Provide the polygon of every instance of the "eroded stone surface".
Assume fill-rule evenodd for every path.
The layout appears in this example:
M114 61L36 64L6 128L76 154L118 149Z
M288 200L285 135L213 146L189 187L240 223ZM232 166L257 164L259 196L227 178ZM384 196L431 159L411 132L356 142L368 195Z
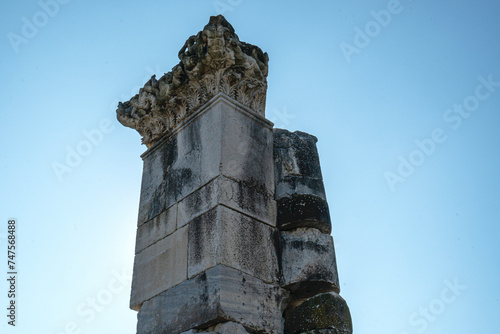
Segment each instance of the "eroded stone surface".
M281 317L284 305L283 301L286 296L286 291L234 269L219 265L158 295L144 303L139 311L137 332L143 334L153 334L164 333L174 334L197 328L206 328L225 321L232 321L242 324L245 328L262 333L279 334L283 332Z
M289 197L284 197L277 200L277 227L281 230L289 230L302 227L311 227L316 228L327 234L331 234L331 224L329 208L326 201L314 195L296 194Z
M331 292L318 295L307 300L286 313L285 318L285 334L312 333L352 334L352 322L349 309L344 299L334 292Z
M302 227L314 227L327 234L331 233L331 227L330 214L325 193L316 145L317 138L306 133L297 131L293 133L282 129L274 129L274 147L275 197L277 201L277 225L280 230L289 230Z
M317 138L309 134L298 131L292 132L282 129L274 129L274 153L275 167L276 189L276 199L287 197L297 194L308 194L316 196L326 200L321 171L318 152L316 146Z
M339 293L339 286L336 262L333 239L330 235L323 234L319 230L312 228L302 228L292 231L281 232L281 253L282 285L293 293L298 298L310 297L321 293L333 291Z
M248 333L242 325L234 322L226 322L219 324L206 329L200 330L192 330L182 333L183 334L219 334L246 334Z
M269 283L278 282L278 265L275 245L276 233L275 229L261 222L221 205L219 205L213 209L203 214L189 223L189 257L188 276L191 277L219 264L223 264L242 271Z
M198 117L190 122L180 131L164 139L143 155L144 164L139 211L138 225L145 223L159 214L168 207L181 200L221 174L245 185L245 189L272 199L274 195L274 179L272 155L272 140L271 123L231 102L227 97L218 96L204 109L200 110ZM248 205L253 204L247 201Z
M119 103L117 111L117 118L123 125L135 129L141 134L143 143L149 147L174 128L187 117L202 106L218 93L223 93L264 116L267 85L268 63L268 55L256 46L240 41L233 28L222 15L211 17L209 23L196 35L191 36L186 42L179 52L180 63L158 80L154 76L140 89L139 93L127 102Z
M203 126L199 123L193 123L183 132L178 135L171 138L163 143L153 151L148 152L144 159L144 163L139 210L138 226L153 218L175 203L180 199L196 189L202 184L203 180L211 176L207 173L202 173L201 166L201 136L196 136L196 134L200 135L203 130ZM219 166L212 166L214 176ZM194 140L190 140L184 137L194 137Z
M274 200L270 194L266 191L262 192L258 189L252 187L242 181L236 181L223 176L219 176L208 183L179 202L178 207L178 227L183 226L194 219L196 217L220 204L236 210L272 226L276 225L276 205Z

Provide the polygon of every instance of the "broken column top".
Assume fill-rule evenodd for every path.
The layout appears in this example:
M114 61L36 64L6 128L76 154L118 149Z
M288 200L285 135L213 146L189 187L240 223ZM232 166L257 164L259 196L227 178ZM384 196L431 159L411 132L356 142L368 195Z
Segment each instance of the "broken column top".
M265 104L267 87L268 57L259 47L240 41L232 26L222 15L211 17L208 24L196 35L190 36L178 53L180 61L171 71L165 74L158 80L154 74L141 90L128 101L118 103L117 117L121 124L137 130L142 137L142 143L149 148L162 137L170 132L218 93L223 93L264 117L265 111Z

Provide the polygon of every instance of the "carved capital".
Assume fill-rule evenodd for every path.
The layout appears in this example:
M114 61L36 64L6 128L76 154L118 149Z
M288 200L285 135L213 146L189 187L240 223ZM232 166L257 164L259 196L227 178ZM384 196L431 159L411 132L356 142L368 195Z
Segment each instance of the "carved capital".
M137 130L142 137L142 143L149 147L170 131L184 119L202 106L218 93L221 92L248 107L264 117L267 86L268 62L268 55L262 51L259 47L240 41L232 26L222 15L211 17L209 23L196 35L190 36L178 53L180 61L172 70L157 80L155 74L135 96L128 101L118 103L117 117L121 124Z

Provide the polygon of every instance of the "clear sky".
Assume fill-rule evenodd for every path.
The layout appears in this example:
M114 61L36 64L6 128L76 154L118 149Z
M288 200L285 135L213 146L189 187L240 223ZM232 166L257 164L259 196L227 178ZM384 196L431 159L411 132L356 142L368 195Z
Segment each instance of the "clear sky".
M498 333L500 322L500 212L500 130L500 2L491 0L307 1L193 0L172 1L2 0L0 15L1 162L0 167L0 272L6 273L7 219L17 218L19 247L18 324L15 330L6 324L7 281L0 280L1 333L73 333L135 333L136 312L128 309L142 166L141 153L145 151L137 132L119 125L114 114L118 100L128 100L154 73L159 77L178 63L177 53L187 38L201 30L211 16L223 12L242 40L259 46L270 55L266 115L279 127L311 133L319 138L318 145L333 224L342 293L351 309L355 333L388 334Z

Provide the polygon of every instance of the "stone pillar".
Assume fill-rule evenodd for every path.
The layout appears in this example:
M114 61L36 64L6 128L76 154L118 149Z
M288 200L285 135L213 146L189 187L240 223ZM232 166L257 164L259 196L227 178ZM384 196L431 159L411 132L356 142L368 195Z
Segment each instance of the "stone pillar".
M274 129L275 184L277 205L277 227L280 232L280 254L281 284L290 294L284 317L285 333L290 334L302 333L343 334L352 333L352 323L346 302L338 294L340 290L331 227L330 215L323 183L318 153L316 147L317 138L309 134L297 131L293 133L280 129Z
M305 327L290 320L307 316L307 305L315 305L326 300L325 308L337 312L338 283L328 209L319 170L319 159L311 162L310 172L302 167L308 158L294 155L298 148L294 134L281 130L275 130L264 114L267 85L268 56L257 47L240 41L231 25L220 15L212 18L203 30L189 38L179 52L180 63L158 80L153 76L134 98L118 105L117 117L122 124L137 130L148 149L142 156L144 161L130 307L138 312L137 334L222 333L306 333ZM290 181L288 164L291 157L299 165L297 181ZM317 155L314 144L306 150ZM307 144L314 137L304 134ZM299 208L304 205L308 208L304 214Z

